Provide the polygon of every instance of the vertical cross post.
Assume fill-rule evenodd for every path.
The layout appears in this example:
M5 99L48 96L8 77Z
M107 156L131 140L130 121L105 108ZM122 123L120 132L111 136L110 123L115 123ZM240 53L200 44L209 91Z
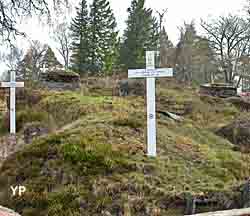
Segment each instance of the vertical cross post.
M155 77L148 77L150 78L146 78L147 86L147 126L147 144L148 142L147 148L148 156L152 156L155 157L156 155L156 120L155 101ZM146 70L154 70L155 68L155 52L153 51L147 51L146 54Z
M16 74L14 70L10 71L10 82L3 82L1 83L1 87L8 88L10 88L10 101L10 132L13 135L17 134L16 133L16 88L19 87L24 87L24 82L16 82Z
M16 102L16 91L15 87L10 87L10 132L11 134L15 134L16 132L16 114L15 116L16 110L15 104ZM10 81L11 83L15 83L16 79L16 76L15 71L11 71L10 76Z

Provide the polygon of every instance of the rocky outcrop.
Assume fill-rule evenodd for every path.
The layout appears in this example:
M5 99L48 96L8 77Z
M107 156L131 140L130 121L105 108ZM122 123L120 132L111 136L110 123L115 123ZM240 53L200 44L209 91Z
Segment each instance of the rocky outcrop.
M236 149L238 149L242 151L243 152L250 152L250 118L241 118L234 121L234 122L219 129L216 133L221 136L222 136L227 139L232 143L236 145Z

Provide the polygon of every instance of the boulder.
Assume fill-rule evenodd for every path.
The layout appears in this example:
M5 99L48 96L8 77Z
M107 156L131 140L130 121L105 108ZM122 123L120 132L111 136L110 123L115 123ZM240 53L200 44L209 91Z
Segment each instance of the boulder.
M39 122L32 122L34 123L29 123L24 126L24 140L26 144L28 144L32 142L34 138L44 135L49 133L49 129L47 128Z
M241 118L236 120L230 124L223 127L219 129L216 133L221 136L222 136L227 139L237 147L234 149L238 149L243 152L250 152L250 119L249 117L247 118Z

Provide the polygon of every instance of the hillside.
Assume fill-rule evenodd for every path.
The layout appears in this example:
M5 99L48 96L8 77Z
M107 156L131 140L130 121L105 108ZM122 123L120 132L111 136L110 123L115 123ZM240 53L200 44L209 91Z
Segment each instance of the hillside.
M224 209L226 204L238 199L239 193L235 188L239 187L250 175L250 159L249 154L243 154L234 150L234 145L228 141L216 135L215 131L231 122L240 115L246 115L231 104L222 99L206 97L200 98L195 88L187 88L178 84L165 81L157 85L157 100L158 120L157 133L158 138L157 147L158 155L156 159L146 157L145 138L146 118L144 97L140 96L117 97L105 96L96 93L87 95L80 92L42 92L41 100L36 104L18 111L17 117L19 133L21 138L24 123L36 121L48 126L50 133L26 145L18 151L7 158L0 169L0 204L13 209L24 216L35 215L67 216L88 215L121 215L132 216L171 215L175 216L184 214L187 194L214 200L213 204L199 207L198 211ZM28 190L23 197L11 197L9 185L25 185ZM180 122L175 121L163 114L168 111L182 114L184 120Z

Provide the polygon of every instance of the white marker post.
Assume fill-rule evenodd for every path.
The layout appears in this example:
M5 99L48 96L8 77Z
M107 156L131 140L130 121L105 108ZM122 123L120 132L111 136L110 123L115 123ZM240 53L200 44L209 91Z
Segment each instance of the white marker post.
M156 157L157 153L156 152L156 119L155 98L155 78L160 77L173 77L173 69L171 68L165 68L155 69L155 52L153 51L147 51L146 54L146 69L138 69L128 70L128 78L146 78L147 80L147 148L148 156Z
M10 82L3 82L1 83L1 87L8 88L10 88L10 133L14 135L15 135L16 131L16 118L15 107L16 95L16 91L15 91L17 87L24 87L24 82L16 82L16 76L15 71L11 71L10 74Z

